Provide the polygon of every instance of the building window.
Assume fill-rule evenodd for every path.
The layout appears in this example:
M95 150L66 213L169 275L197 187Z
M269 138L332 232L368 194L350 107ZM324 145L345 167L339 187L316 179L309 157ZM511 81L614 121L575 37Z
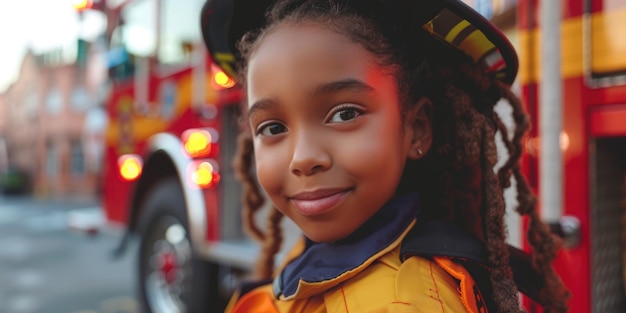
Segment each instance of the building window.
M85 174L85 160L83 148L81 141L77 140L73 140L71 144L70 168L70 171L73 176L81 176Z
M56 88L52 88L48 93L46 100L46 108L49 113L53 113L53 114L61 112L63 106L63 102L61 92Z
M24 109L26 117L30 120L35 120L35 117L36 119L38 111L37 94L36 88L32 87L28 89L26 97L24 101Z
M72 109L79 112L83 112L92 106L94 102L93 97L89 94L85 88L81 86L73 90L70 103Z
M55 178L59 176L60 172L60 152L57 145L53 142L48 142L46 149L46 176L51 178Z

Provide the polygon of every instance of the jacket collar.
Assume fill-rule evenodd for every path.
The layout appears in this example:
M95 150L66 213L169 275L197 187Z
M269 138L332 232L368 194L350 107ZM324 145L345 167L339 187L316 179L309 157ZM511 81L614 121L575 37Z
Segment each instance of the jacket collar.
M309 297L331 288L357 274L379 257L392 250L398 245L409 227L413 225L418 209L416 193L411 193L393 199L386 204L363 225L347 238L331 243L315 243L307 239L307 245L304 252L297 258L287 265L281 273L274 279L273 287L276 298L284 300Z

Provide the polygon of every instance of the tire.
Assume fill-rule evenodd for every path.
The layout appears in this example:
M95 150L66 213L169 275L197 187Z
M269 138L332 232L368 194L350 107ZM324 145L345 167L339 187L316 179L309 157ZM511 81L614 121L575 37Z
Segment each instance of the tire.
M187 219L186 208L182 190L178 180L174 178L168 178L156 183L148 195L141 209L141 218L139 224L141 235L138 262L140 300L143 307L143 312L150 313L172 313L223 312L225 301L219 296L218 283L218 265L201 260L192 250Z

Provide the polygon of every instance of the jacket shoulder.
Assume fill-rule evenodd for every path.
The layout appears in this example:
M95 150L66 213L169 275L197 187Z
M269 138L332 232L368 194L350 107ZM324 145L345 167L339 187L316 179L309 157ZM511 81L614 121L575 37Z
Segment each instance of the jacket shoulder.
M413 305L417 308L415 312L449 312L453 313L462 312L469 312L462 300L460 289L459 282L438 264L434 261L419 257L414 256L405 260L400 267L396 276L396 290L398 294L398 300L404 303L409 303Z

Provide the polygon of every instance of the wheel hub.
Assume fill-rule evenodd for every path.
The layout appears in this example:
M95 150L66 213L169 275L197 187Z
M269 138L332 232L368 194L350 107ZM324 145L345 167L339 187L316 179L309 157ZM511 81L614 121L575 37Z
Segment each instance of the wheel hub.
M178 264L175 253L168 251L164 251L157 256L159 267L158 269L167 284L171 285L175 283L178 275L177 272L178 268Z
M144 282L148 303L153 313L183 313L187 312L186 306L183 297L189 290L191 258L191 246L189 241L186 237L186 230L176 221L169 219L165 219L166 226L160 231L155 232L154 240L151 245L151 252L148 256L147 263L148 272Z

